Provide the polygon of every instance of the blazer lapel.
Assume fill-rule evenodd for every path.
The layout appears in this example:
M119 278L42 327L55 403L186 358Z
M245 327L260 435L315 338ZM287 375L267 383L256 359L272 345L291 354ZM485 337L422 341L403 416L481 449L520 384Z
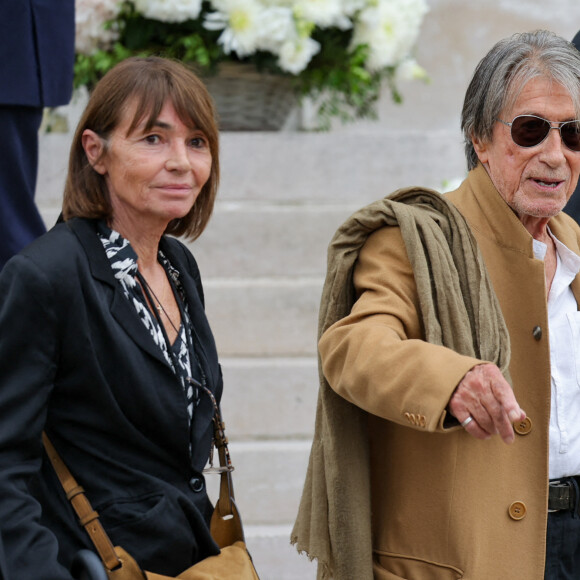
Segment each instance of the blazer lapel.
M98 237L94 220L75 218L66 222L68 226L78 238L87 255L90 269L94 278L108 285L112 291L112 299L110 305L111 314L138 346L165 365L169 366L159 347L155 343L149 332L142 323L133 307L123 294L121 286L115 278L102 245Z
M559 215L551 219L549 223L549 226L555 236L572 251L580 256L580 247L578 239L577 230L570 227L567 220L564 220L564 216ZM570 286L578 304L578 308L580 311L580 274L578 274L572 282Z

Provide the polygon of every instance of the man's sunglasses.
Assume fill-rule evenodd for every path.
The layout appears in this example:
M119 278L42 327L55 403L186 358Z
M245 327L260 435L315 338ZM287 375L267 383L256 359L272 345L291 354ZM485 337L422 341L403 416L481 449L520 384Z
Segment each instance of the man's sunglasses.
M514 118L512 122L507 122L497 118L497 120L510 127L512 140L519 146L526 148L538 145L544 141L552 128L560 131L561 138L566 147L573 151L580 152L580 120L573 120L561 122L552 122L534 115L519 115Z

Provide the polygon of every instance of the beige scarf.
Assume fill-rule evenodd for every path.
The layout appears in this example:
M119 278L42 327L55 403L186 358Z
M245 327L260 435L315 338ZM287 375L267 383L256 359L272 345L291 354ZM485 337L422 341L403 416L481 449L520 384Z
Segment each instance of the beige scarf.
M496 363L507 378L510 352L508 332L479 249L466 221L456 208L440 194L431 190L407 187L358 211L338 229L329 247L327 275L323 291L319 316L319 338L326 329L349 313L356 299L353 283L353 270L360 250L371 233L385 225L399 225L415 277L426 341L453 349L458 353ZM321 372L319 359L320 383L314 437L304 489L291 540L299 551L318 561L318 579L373 580L369 457L366 413L339 396L331 388Z

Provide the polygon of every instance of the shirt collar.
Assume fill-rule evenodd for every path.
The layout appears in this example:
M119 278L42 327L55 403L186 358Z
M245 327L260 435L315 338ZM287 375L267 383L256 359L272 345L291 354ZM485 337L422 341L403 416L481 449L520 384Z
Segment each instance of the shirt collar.
M548 227L548 233L553 240L556 246L558 262L558 269L557 274L560 281L564 286L568 287L580 271L580 257L554 236ZM547 245L535 239L533 241L534 255L536 259L544 260L547 250Z

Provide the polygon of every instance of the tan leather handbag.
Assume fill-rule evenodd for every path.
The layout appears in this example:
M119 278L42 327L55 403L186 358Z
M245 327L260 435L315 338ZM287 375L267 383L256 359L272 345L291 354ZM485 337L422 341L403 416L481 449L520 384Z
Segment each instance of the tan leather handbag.
M182 580L260 580L246 546L241 518L234 500L232 474L233 468L230 458L222 420L214 399L214 444L218 451L220 467L209 469L220 473L220 493L210 523L210 530L213 538L220 548L220 554L206 558L175 577ZM74 508L80 523L88 533L103 564L109 580L168 580L174 578L141 570L138 564L122 547L113 545L83 490L78 484L44 432L43 441L46 451L69 500Z

